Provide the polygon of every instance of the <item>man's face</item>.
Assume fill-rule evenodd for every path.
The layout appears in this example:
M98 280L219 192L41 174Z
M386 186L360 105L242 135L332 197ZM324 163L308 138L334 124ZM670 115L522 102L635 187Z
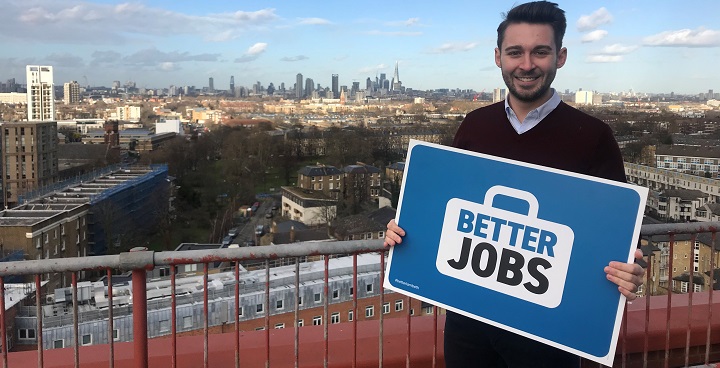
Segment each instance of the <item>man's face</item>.
M538 102L538 106L546 101L550 96L550 87L554 79L557 69L563 66L566 60L567 51L564 47L558 51L554 41L554 33L551 25L543 24L518 23L509 25L505 32L503 41L500 49L495 48L495 59L497 66L501 68L503 78L512 97L526 103Z

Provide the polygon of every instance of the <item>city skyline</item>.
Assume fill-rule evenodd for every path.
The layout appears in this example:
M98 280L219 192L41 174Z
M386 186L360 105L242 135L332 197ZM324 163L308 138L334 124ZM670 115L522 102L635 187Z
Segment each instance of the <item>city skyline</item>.
M316 2L297 4L274 1L233 3L180 3L163 0L123 3L111 0L77 1L2 0L5 17L0 26L0 42L9 52L0 58L1 79L16 78L17 83L24 83L25 65L53 65L57 85L76 79L81 85L110 86L114 80L136 82L138 87L165 88L171 85L205 87L212 76L217 90L228 90L232 75L236 86L249 87L259 81L266 87L271 83L291 89L298 73L320 85L332 88L332 75L337 73L340 86L349 86L384 73L391 79L398 61L402 86L419 90L455 88L491 91L504 85L493 59L497 26L503 13L517 1L502 1L483 4L466 1L454 1L442 7L424 0L411 6L375 1L336 4ZM682 3L649 1L624 2L613 1L560 3L569 21L564 43L568 50L568 63L558 74L554 86L560 90L596 90L600 92L623 92L631 89L637 92L695 94L720 89L720 74L705 71L720 57L720 28L716 21L720 3L708 0L693 0Z

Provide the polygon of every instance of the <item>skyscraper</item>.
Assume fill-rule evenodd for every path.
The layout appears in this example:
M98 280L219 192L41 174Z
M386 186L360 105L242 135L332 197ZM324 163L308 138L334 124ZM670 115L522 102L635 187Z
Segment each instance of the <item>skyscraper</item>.
M79 103L80 99L80 94L79 83L76 81L72 81L64 84L64 95L63 100L66 105Z
M234 76L231 76L230 81L230 87L229 91L232 96L234 93L235 84L234 81Z
M209 92L214 92L214 81L213 77L209 77Z
M333 95L333 98L339 98L339 78L338 74L332 74L332 83L331 87Z
M399 78L398 63L397 61L396 61L394 73L393 82L391 86L391 90L394 91L400 91L402 87L402 84Z
M311 78L307 78L305 82L305 96L309 98L312 98L313 92L315 89L314 80Z
M46 66L26 65L27 89L27 98L28 104L27 108L28 114L28 121L46 121L55 120L54 97L53 66Z
M295 92L295 97L300 100L303 96L303 75L299 72L296 77Z

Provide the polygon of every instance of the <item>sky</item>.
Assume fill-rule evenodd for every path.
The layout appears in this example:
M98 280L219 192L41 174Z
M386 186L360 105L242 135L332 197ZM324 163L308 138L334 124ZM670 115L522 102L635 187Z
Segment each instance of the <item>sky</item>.
M366 78L385 73L390 80L397 62L402 86L417 89L461 88L489 92L504 85L493 56L496 42L496 29L504 13L520 1L426 1L355 1L295 0L233 1L151 0L128 2L109 0L0 0L2 19L0 27L0 82L12 78L25 84L25 65L53 65L55 85L76 79L81 85L111 86L113 81L134 81L138 87L153 88L190 85L199 88L208 86L208 78L213 76L215 89L227 89L232 75L236 86L269 85L292 87L299 72L325 87L331 85L331 74L339 74L339 84L350 86L357 80L363 88ZM563 45L568 49L568 63L559 71L553 86L560 90L592 90L600 92L621 92L694 94L720 91L720 0L626 0L574 1L557 1L566 12L568 26Z

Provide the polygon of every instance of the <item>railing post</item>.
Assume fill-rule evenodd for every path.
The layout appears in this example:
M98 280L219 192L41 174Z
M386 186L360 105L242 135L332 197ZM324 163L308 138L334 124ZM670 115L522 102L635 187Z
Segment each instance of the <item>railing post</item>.
M148 356L147 315L146 269L152 269L153 265L153 252L148 252L146 247L137 247L132 249L127 253L125 258L121 258L121 266L126 266L132 269L132 304L133 322L134 368L148 368L149 361Z

